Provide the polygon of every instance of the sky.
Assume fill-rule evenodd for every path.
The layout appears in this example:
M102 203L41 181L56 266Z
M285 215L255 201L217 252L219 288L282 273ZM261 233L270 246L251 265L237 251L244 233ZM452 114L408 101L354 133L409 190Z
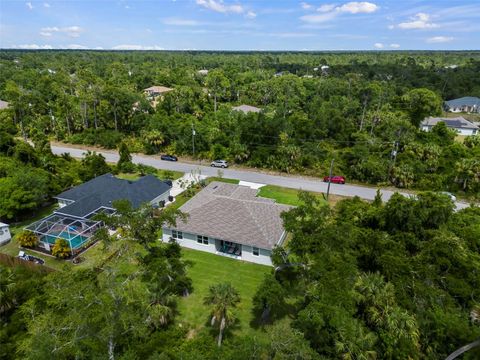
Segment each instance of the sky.
M334 50L478 50L480 43L480 0L435 0L357 1L233 0L93 0L45 1L0 0L0 48L41 49L65 48L70 49L139 50L289 50L311 51Z

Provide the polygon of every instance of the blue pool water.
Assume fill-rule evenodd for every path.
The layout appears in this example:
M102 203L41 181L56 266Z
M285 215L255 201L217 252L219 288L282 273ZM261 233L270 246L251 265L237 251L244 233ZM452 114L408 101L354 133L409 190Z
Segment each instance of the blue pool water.
M56 241L57 237L58 237L62 238L66 240L70 243L69 240L72 239L71 241L71 245L73 249L75 249L79 247L87 241L88 239L87 237L79 235L77 236L74 234L69 233L65 231L56 234L54 233L51 235L43 236L42 240L43 242L47 242L52 245L54 245Z

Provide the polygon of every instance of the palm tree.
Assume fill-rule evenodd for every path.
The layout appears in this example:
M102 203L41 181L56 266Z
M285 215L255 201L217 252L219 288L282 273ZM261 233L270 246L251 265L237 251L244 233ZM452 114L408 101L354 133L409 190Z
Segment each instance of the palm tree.
M240 297L236 289L229 283L221 283L210 287L208 295L204 299L204 304L212 306L211 313L211 325L213 326L219 323L218 347L222 346L221 345L224 329L235 321L235 317L231 309L235 307L240 301Z

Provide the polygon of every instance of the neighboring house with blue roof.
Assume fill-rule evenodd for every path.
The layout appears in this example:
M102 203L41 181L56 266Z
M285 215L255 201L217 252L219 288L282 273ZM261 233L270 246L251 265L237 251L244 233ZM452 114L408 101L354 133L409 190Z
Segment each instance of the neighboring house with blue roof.
M55 197L58 201L59 207L53 214L30 225L26 229L35 232L39 238L40 246L49 251L51 246L60 238L66 239L74 252L84 247L93 234L102 226L101 222L92 219L96 214L103 213L111 214L115 212L113 203L118 200L128 200L135 210L143 204L148 203L155 207L162 207L169 200L171 184L160 180L151 174L134 181L125 180L117 178L111 174L104 174L64 192Z
M476 113L480 112L480 98L476 97L464 97L456 99L445 101L444 106L446 111L457 113L460 112L472 113Z
M449 128L457 131L459 135L469 136L472 135L476 135L480 130L479 126L467 120L462 117L448 118L436 118L430 117L425 119L425 120L421 122L420 126L423 131L431 131L432 128L439 123L442 122Z

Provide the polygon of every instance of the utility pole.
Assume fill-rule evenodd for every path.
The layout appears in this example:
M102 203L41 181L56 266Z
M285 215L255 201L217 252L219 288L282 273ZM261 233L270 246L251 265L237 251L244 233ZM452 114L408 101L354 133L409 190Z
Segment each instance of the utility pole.
M196 134L193 123L192 121L192 147L193 157L195 157L195 136Z
M332 176L333 171L334 159L332 159L330 167L329 175L329 179L328 184L326 197L327 203L328 201L328 200L330 189L331 182Z
M387 180L389 179L393 168L395 165L399 147L400 138L401 132L402 134L402 129L399 129L397 133L397 138L393 143L393 147L391 153L391 160L389 170L388 172L388 176Z

